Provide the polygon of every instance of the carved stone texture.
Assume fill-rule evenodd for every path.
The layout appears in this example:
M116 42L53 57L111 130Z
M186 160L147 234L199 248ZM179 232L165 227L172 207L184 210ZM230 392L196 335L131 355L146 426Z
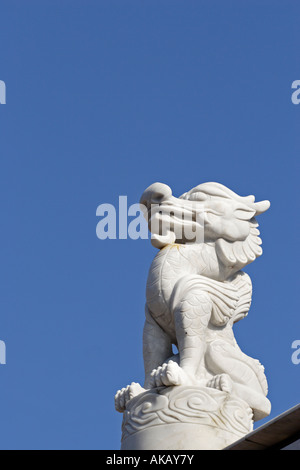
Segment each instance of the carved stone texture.
M173 386L175 387L162 388L146 391L132 399L128 404L124 413L122 428L122 450L138 449L159 450L165 449L216 450L224 448L252 431L252 410L244 401L225 392L206 387L188 386Z
M263 366L256 360L243 353L237 344L233 332L233 324L247 316L251 304L252 286L250 278L241 269L262 254L261 243L256 216L266 211L270 205L269 201L255 202L254 196L242 197L218 183L203 183L176 199L167 185L154 183L142 194L141 203L145 206L152 244L159 250L150 267L146 291L146 317L143 335L143 348L145 372L144 388L134 383L120 390L115 397L116 409L124 414L122 448L142 448L187 449L222 448L250 431L252 420L260 419L270 414L270 402L266 397L268 388ZM173 354L173 344L177 347L179 353Z

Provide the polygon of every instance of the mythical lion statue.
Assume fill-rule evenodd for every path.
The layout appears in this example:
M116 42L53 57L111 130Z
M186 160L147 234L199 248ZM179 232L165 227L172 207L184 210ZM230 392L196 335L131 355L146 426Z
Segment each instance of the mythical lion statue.
M246 316L251 305L252 287L250 277L240 270L262 254L260 234L256 217L267 210L270 205L269 201L255 202L254 196L241 197L220 183L208 182L197 186L178 198L174 197L169 186L161 183L154 183L145 190L140 201L148 221L153 245L159 250L150 267L146 291L146 317L143 335L143 349L145 372L144 388L134 383L118 392L115 398L117 411L123 411L132 397L149 389L182 385L196 385L215 388L235 395L244 400L253 411L255 421L270 414L270 402L266 397L268 388L263 366L259 362L243 353L237 344L232 330L233 324ZM174 354L172 345L177 347L178 353Z

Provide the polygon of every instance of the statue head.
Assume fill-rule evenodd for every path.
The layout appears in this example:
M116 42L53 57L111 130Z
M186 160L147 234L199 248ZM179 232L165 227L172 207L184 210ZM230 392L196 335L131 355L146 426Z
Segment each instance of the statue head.
M255 217L266 211L270 206L270 201L255 202L255 197L251 195L243 198L220 183L210 182L198 185L178 198L174 197L170 187L161 183L154 183L145 190L139 202L146 207L145 214L148 220L149 229L152 234L152 244L159 249L171 243L215 243L217 252L221 260L228 265L239 265L244 266L253 261L262 254L261 241L259 237L258 224Z

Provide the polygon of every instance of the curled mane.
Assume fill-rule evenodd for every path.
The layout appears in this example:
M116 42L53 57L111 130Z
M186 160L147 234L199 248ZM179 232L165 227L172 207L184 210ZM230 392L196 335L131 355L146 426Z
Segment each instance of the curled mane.
M259 236L258 224L254 215L258 215L268 209L270 205L269 201L255 202L255 197L251 195L244 197L240 196L228 188L219 183L210 182L199 185L179 197L186 200L204 202L209 217L210 208L217 202L222 209L224 206L224 212L220 211L215 217L221 220L225 231L221 235L216 235L216 251L219 258L225 265L234 266L240 265L243 266L253 261L262 254L261 241ZM228 223L225 214L228 207L232 207L232 219L235 225L236 231L245 223L249 223L249 234L243 239L234 239L227 237L225 228ZM213 209L211 212L216 213Z
M261 234L257 228L258 224L254 218L250 222L250 232L248 236L245 240L232 242L226 240L221 238L216 241L216 251L219 258L225 265L230 265L235 266L238 264L245 265L250 263L254 261L257 257L261 256L262 252L261 244L261 240L258 235Z

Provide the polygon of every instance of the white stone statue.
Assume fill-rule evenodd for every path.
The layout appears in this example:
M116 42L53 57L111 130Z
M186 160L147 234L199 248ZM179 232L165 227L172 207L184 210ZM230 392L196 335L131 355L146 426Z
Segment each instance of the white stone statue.
M152 244L159 250L150 267L146 291L146 318L143 336L143 349L145 372L144 388L135 382L117 392L115 399L116 410L124 413L122 443L122 449L221 449L251 431L253 422L267 416L270 412L270 402L266 397L268 388L263 366L256 360L243 353L237 344L232 330L233 324L246 316L250 308L252 292L251 279L241 269L262 254L261 243L255 217L269 209L269 201L255 202L254 196L242 197L218 183L203 183L178 198L174 197L170 188L166 184L156 183L146 189L141 198L152 236ZM178 353L174 354L172 345L177 347Z

